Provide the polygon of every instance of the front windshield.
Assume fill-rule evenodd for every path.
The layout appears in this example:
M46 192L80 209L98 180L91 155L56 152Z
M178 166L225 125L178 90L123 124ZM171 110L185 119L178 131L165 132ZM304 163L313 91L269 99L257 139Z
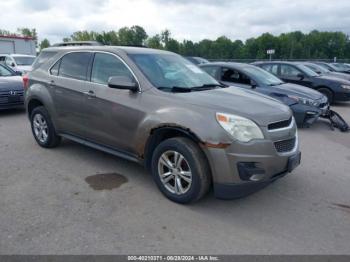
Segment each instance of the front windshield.
M324 67L312 64L306 64L305 66L309 68L318 73L322 74L326 74L330 72L329 70L324 68Z
M17 65L20 66L28 66L32 65L35 59L35 57L29 57L25 56L21 57L22 56L18 56L14 57L15 60Z
M199 87L214 86L221 85L216 80L186 59L178 55L172 54L129 54L129 56L145 75L152 84L156 87L163 90L170 89L177 87L190 90L190 89L195 87L199 88Z
M318 74L309 68L304 65L300 64L299 63L298 68L301 70L305 73L310 77L314 77L319 76Z
M249 74L253 76L261 83L265 85L271 86L280 85L284 83L283 81L272 74L260 68L252 66L243 67L245 68L243 69Z
M5 67L1 65L0 66L0 76L13 76L14 74L14 73Z

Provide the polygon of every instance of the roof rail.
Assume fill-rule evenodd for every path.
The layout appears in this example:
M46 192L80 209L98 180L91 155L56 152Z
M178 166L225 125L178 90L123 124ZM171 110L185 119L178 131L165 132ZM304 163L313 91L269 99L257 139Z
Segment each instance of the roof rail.
M69 41L71 42L67 42L57 43L51 46L56 47L73 46L102 46L102 44L96 41Z

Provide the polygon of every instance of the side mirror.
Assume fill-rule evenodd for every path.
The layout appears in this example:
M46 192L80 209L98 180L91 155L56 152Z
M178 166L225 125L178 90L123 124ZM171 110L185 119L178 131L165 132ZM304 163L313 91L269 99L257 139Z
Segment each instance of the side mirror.
M11 67L15 67L15 63L13 61L11 64Z
M111 88L120 89L129 90L133 92L137 92L139 89L139 87L137 83L136 83L131 79L127 77L121 76L113 76L108 79L108 86Z
M253 80L250 80L250 84L252 89L255 89L257 87L257 83Z
M298 72L297 77L301 79L299 80L303 80L305 77L305 75L303 73L299 73Z

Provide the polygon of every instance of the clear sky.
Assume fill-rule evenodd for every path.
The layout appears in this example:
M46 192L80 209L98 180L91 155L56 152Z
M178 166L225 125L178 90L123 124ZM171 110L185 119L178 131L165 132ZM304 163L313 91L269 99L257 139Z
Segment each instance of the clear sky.
M48 38L52 43L56 42L78 30L117 30L124 26L141 25L150 36L166 28L170 30L173 37L179 40L186 39L197 41L205 38L214 39L224 34L230 38L244 40L250 37L255 37L265 32L276 34L297 30L305 32L315 29L319 30L340 31L350 34L350 0L254 0L140 0L0 0L0 28L13 31L20 27L36 28L39 34L39 39Z

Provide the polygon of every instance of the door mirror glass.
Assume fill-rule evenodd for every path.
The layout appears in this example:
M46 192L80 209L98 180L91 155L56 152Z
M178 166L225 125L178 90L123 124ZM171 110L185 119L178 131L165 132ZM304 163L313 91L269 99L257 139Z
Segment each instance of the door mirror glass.
M121 89L132 90L130 91L137 92L138 90L138 84L129 78L124 76L113 76L108 79L108 85L110 88Z

